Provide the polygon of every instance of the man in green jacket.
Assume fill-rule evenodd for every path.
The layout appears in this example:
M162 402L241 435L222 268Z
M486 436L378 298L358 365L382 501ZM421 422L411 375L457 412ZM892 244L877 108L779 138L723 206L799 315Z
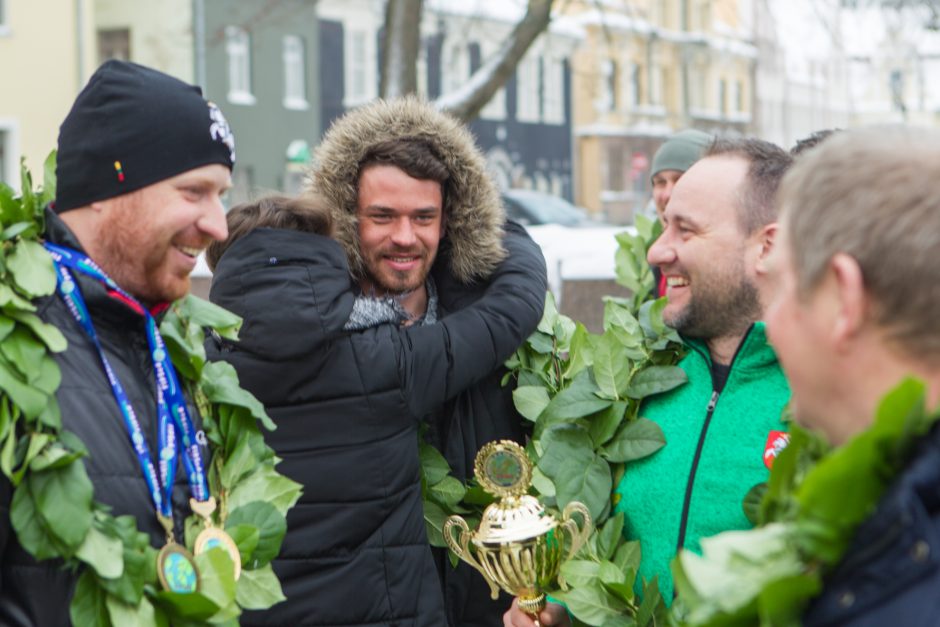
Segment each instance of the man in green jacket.
M784 150L760 139L717 139L677 183L663 216L664 231L648 252L649 263L660 268L666 280L669 303L664 311L665 321L680 332L689 350L679 365L688 374L688 383L646 401L640 413L661 425L667 445L652 456L629 464L614 494L614 509L625 514L625 536L641 542L642 556L637 582L657 577L660 591L667 602L674 596L670 564L680 547L699 551L699 539L721 531L751 527L741 507L749 488L766 479L768 468L787 438L780 414L789 398L789 388L766 338L762 318L767 259L777 230L774 195L792 159ZM567 625L567 616L561 606L550 604L539 617L543 627ZM506 626L531 627L534 623L514 606L503 618Z

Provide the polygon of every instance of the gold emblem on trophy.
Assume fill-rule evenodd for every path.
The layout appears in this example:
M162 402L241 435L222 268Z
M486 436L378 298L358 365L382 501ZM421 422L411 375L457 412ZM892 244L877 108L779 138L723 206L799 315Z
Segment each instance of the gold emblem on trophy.
M527 494L532 478L532 466L523 448L515 442L503 440L487 444L477 454L474 466L475 475L482 488L499 499L485 509L478 529L471 533L465 520L459 516L449 516L442 532L450 549L461 559L480 572L490 586L492 598L497 599L499 587L518 598L520 609L535 617L545 606L545 589L556 579L563 559L571 558L585 542L591 530L591 515L584 504L572 501L565 508L560 521L544 509L536 498ZM573 517L575 513L581 517L581 526ZM458 527L459 535L455 537L454 532ZM563 558L566 544L569 548Z

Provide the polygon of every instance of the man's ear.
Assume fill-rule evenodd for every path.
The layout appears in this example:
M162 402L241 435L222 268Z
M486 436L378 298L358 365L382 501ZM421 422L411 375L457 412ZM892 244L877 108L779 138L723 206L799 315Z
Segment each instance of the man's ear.
M856 337L865 325L869 307L868 296L865 287L863 273L857 261L852 257L844 253L838 253L830 259L825 281L830 282L834 290L836 308L831 331L834 342L844 345Z
M763 276L767 274L768 270L767 260L770 253L773 248L775 239L778 231L778 222L772 222L759 229L752 238L753 243L757 250L757 260L755 266L755 270L759 276Z

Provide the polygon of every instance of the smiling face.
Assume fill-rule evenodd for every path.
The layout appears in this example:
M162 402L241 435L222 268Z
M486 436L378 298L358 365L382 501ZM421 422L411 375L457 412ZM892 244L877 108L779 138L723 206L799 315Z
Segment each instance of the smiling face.
M90 256L124 289L149 305L178 299L188 292L190 283L189 276L196 264L196 257L214 240L224 240L227 236L226 220L221 197L231 185L230 170L222 165L214 164L197 168L130 193L92 204L92 208L101 213L95 237L83 244Z
M760 317L760 300L754 277L753 261L747 255L750 238L741 231L736 206L741 201L740 192L747 176L748 163L742 158L730 156L714 156L699 161L686 172L676 185L663 216L664 230L648 252L648 263L659 267L666 278L668 303L663 314L666 322L689 337L710 339L742 333L749 325Z
M419 301L424 301L425 281L436 256L444 228L441 184L433 180L415 179L396 166L379 164L367 166L360 175L357 212L360 250L368 276L361 282L365 293L376 292L409 297L413 293Z

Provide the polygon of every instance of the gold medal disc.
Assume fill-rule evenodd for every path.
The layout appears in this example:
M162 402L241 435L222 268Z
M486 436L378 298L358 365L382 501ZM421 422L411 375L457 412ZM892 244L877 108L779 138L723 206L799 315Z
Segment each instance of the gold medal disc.
M157 574L163 588L168 591L176 593L187 594L197 592L199 588L199 573L192 555L182 546L173 542L169 542L161 549L157 557Z
M234 565L234 579L238 581L241 571L241 562L240 553L235 543L229 535L223 530L216 527L207 527L197 535L194 545L194 551L197 556L213 548L219 547L224 549L230 557Z

